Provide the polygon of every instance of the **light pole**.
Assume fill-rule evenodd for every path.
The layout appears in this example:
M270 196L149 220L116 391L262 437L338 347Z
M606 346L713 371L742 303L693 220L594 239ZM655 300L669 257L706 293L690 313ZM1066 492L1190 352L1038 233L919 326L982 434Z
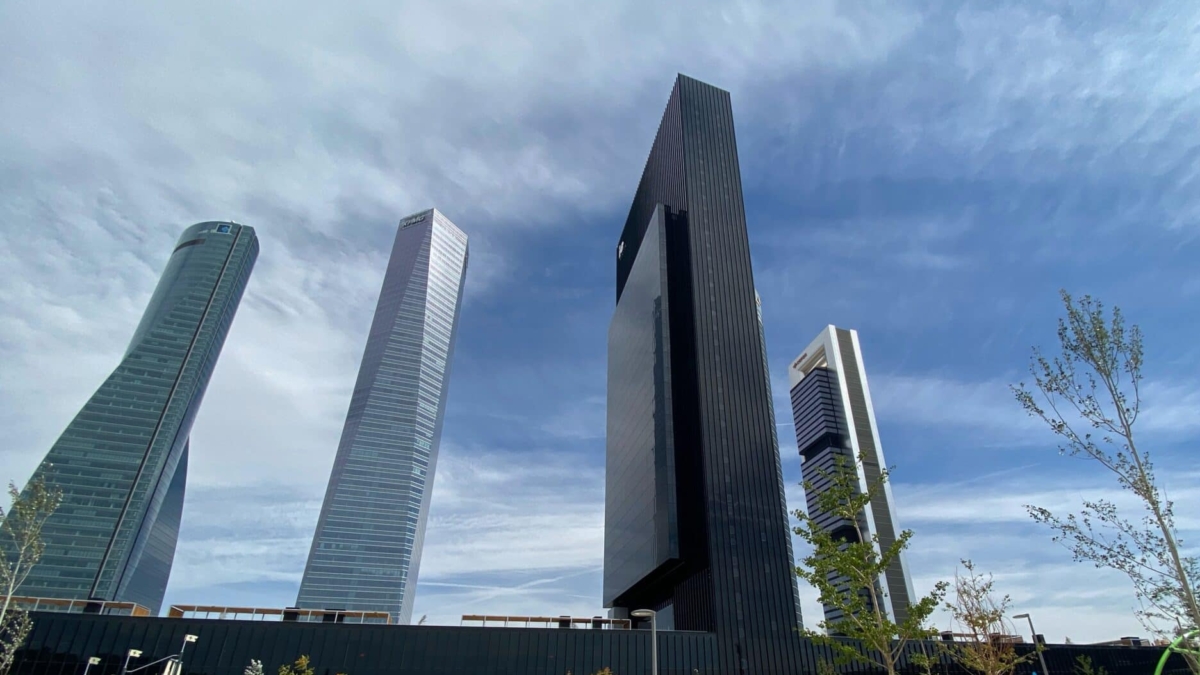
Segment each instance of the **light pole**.
M184 653L186 649L187 644L197 642L198 636L191 634L186 634L184 637L184 641L177 659L181 670L182 668L182 658Z
M652 640L652 668L651 675L657 675L657 651L656 620L656 611L648 609L639 609L631 612L631 616L639 618L649 618L651 626Z
M1043 670L1043 675L1049 675L1048 671L1041 648L1037 640L1037 634L1032 621L1030 614L1025 613L1012 616L1015 619L1020 619L1024 618L1028 621L1031 632L1032 640L1039 659L1040 664Z
M89 658L85 666L85 670L83 671L83 675L87 675L89 670L92 665L98 665L102 660L98 657L93 656Z
M129 649L126 658L122 667L122 675L126 675L128 668L130 660L136 658L140 657L142 654L141 650L133 649Z
M186 649L187 644L196 642L198 638L196 635L186 634L179 653L165 657L131 670L127 670L130 658L141 657L141 651L131 649L126 659L125 664L122 669L122 675L126 675L140 671L165 661L171 661L166 672L171 673L182 673L182 658L183 654Z

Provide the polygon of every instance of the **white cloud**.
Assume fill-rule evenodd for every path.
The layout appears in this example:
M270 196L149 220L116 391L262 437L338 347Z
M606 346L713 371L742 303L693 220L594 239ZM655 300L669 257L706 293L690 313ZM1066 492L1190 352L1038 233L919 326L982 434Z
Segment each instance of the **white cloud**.
M603 557L603 465L590 467L576 453L528 452L515 455L489 453L484 449L449 446L439 460L421 578L431 580L477 572L484 576L499 572L593 568Z
M953 429L973 428L981 432L1003 432L1007 435L1020 434L1037 428L1037 424L1024 413L1014 398L1007 381L1001 379L970 381L930 374L909 375L893 374L876 374L870 378L871 391L876 414L879 418L903 423Z
M1144 389L1142 412L1138 421L1140 427L1153 432L1194 437L1200 430L1200 417L1197 413L1200 409L1200 387L1195 383L1169 382L1149 382Z
M1010 386L1022 378L1018 377L969 380L935 374L899 374L883 373L870 376L871 393L877 418L891 423L918 426L967 434L959 437L964 442L981 442L991 445L997 444L1053 443L1055 438L1043 422L1027 415L1015 399ZM1134 430L1154 442L1193 438L1200 429L1200 422L1194 412L1200 405L1200 382L1157 380L1143 384L1142 413Z
M560 614L567 610L587 617L599 612L599 574L603 553L603 466L590 468L571 453L496 454L481 448L462 448L446 442L441 449L418 587L416 615L429 614L429 623L456 624L463 613ZM190 488L181 538L167 603L183 604L227 603L245 605L247 591L269 606L293 605L323 494L284 475L271 482Z

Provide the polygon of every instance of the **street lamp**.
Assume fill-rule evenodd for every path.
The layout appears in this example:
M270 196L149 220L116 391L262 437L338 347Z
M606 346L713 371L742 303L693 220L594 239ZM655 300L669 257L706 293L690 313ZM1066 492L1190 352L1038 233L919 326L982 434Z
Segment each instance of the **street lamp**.
M122 675L126 675L128 668L130 660L136 658L140 657L142 654L141 650L133 649L129 649L125 660L122 669Z
M181 662L184 653L186 649L187 644L197 642L198 636L191 634L186 634L184 637L184 642L179 653L178 658Z
M1049 675L1049 673L1042 652L1043 651L1039 645L1037 639L1037 634L1032 621L1030 614L1025 613L1012 616L1015 619L1020 619L1024 618L1028 621L1031 632L1032 640L1039 659L1039 661L1043 670L1043 675Z
M141 656L141 651L137 650L130 650L125 665L122 670L122 675L126 675L144 670L165 661L169 661L168 667L165 672L170 673L182 673L182 657L186 648L187 644L197 642L198 636L191 634L186 634L179 653L167 656L128 671L129 657L137 657Z
M656 620L656 611L648 609L639 609L631 612L631 616L639 618L648 618L650 621L652 637L652 675L657 675L657 651Z
M93 656L88 659L83 675L87 675L89 670L92 665L98 665L102 660L98 657Z
M186 634L184 637L184 641L176 661L178 663L180 672L182 672L182 659L188 643L196 643L198 636L191 634Z

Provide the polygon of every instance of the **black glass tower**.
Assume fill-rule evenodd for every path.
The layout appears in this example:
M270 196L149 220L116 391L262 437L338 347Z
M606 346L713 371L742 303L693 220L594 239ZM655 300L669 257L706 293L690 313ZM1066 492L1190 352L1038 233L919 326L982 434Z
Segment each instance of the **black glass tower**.
M179 239L122 360L63 432L33 476L63 491L63 502L43 528L44 555L19 589L23 596L136 602L158 613L170 574L182 513L191 428L257 256L259 244L253 228L229 222L205 222L187 228Z
M729 92L681 75L676 80L616 251L617 303L609 333L608 410L604 603L619 615L639 608L656 610L659 628L715 632L721 672L800 672L795 646L799 621L785 507L780 498L781 468L758 318Z

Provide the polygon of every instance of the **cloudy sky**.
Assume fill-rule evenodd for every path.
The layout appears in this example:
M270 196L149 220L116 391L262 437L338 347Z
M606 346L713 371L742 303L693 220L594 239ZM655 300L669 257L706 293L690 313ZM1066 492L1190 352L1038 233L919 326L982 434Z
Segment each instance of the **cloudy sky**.
M194 429L185 519L167 602L283 606L293 603L397 221L406 214L436 205L471 235L471 259L415 615L456 625L462 613L599 614L602 556L606 330L613 304L613 250L675 73L683 72L730 90L733 97L756 281L762 299L786 479L801 480L786 393L786 364L828 323L859 330L902 525L917 532L909 560L919 592L953 575L958 558L972 557L1051 639L1098 640L1145 633L1132 617L1132 591L1124 579L1077 563L1024 515L1022 503L1066 507L1113 488L1087 464L1058 456L1049 433L1024 417L1006 387L1022 378L1031 345L1052 345L1059 287L1118 303L1147 332L1147 411L1141 426L1187 532L1200 537L1195 443L1200 431L1200 348L1194 338L1200 287L1200 40L1200 6L1188 3L731 1L512 2L214 2L0 2L0 475L23 483L73 415L117 363L181 229L204 219L233 219L256 227L263 249ZM804 615L814 625L821 615L813 591L803 589Z

